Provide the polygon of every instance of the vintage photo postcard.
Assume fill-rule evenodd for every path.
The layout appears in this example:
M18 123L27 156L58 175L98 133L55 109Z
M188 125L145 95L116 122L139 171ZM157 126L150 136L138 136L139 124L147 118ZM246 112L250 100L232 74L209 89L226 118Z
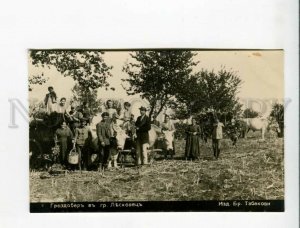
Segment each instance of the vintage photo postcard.
M29 142L30 212L132 212L239 211L284 212L284 109L289 102L284 99L283 50L213 50L197 49L77 50L50 49L48 50L28 50L29 80Z

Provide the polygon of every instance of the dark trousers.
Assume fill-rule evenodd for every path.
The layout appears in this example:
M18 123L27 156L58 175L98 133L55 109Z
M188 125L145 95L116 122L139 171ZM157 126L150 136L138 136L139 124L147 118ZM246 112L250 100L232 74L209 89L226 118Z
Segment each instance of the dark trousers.
M218 158L220 153L219 143L220 139L212 139L212 146L214 154L215 157Z
M108 160L110 160L110 145L105 145L104 147L100 145L99 147L100 151L99 158L100 158L100 162L99 163L100 167L102 167L108 163Z
M88 151L85 149L84 145L78 145L77 143L76 148L76 149L79 154L79 169L81 170L82 165L84 169L87 169L87 167L89 163L88 159L89 159Z

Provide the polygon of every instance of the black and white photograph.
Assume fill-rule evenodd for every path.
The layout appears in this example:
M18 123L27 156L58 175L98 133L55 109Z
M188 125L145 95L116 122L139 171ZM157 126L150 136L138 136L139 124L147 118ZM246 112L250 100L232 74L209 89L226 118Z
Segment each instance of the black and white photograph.
M290 101L284 99L283 50L221 50L189 49L87 50L77 49L63 50L59 49L39 50L28 50L29 78L29 153L30 183L30 212L80 212L123 211L284 211L284 110Z
M0 2L0 101L1 107L0 180L0 228L28 227L33 228L76 227L140 227L198 227L251 228L255 227L290 228L299 227L299 1L295 0L159 0L116 0L60 1L13 0Z

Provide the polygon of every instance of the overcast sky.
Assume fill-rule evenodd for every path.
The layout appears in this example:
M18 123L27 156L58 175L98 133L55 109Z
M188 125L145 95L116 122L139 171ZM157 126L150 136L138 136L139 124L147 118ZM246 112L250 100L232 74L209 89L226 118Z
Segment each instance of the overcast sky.
M195 66L195 71L201 68L218 71L223 65L226 69L236 71L243 83L239 91L238 97L244 102L245 99L283 99L284 95L283 58L283 51L198 51L195 60L200 62L196 68ZM127 51L121 52L114 51L104 53L104 59L107 64L113 66L113 68L111 72L113 76L108 80L112 87L115 87L115 91L99 89L98 94L98 98L124 98L130 100L125 91L121 85L121 79L128 76L121 70L126 61L130 61L131 57ZM37 68L29 64L29 75L33 75L39 73L44 72L45 77L49 77L49 81L43 85L33 86L33 91L29 93L30 98L36 98L43 99L47 91L48 86L53 86L58 96L70 98L72 96L71 89L73 87L74 83L73 79L69 77L64 78L61 74L54 69L42 68Z

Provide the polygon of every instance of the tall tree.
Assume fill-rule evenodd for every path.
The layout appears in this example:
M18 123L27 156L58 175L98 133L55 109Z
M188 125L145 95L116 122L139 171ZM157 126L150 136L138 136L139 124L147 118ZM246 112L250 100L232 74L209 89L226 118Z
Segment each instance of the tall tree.
M246 118L254 118L260 115L259 114L259 113L249 108L246 108L243 113L243 117Z
M96 89L102 87L108 88L109 84L106 79L111 75L110 70L113 68L105 63L103 58L104 52L100 51L71 50L30 50L30 59L33 65L37 67L54 67L64 76L70 76L78 83L81 88L88 89ZM38 84L45 82L41 79L43 79L43 73L38 80Z
M176 91L183 86L181 84L184 78L188 77L197 63L193 61L193 58L196 54L190 51L180 50L159 50L157 51L137 51L131 54L132 62L124 64L123 71L129 75L129 79L123 79L123 86L126 90L128 95L140 94L142 98L147 99L150 104L150 111L149 115L156 114L158 115L166 106L171 99L176 95Z
M76 105L79 106L83 104L85 102L87 103L93 114L95 114L103 111L101 109L103 102L101 99L97 99L97 90L82 88L79 84L75 84L73 88L72 89L73 96L71 100L71 103Z
M185 104L188 110L189 114L197 114L202 113L211 112L215 114L222 115L225 113L231 113L232 116L240 115L241 111L241 105L237 97L238 89L242 82L235 72L227 70L223 68L217 72L205 70L203 69L195 74L186 79L184 85L177 93L177 99L181 102Z
M43 72L41 75L30 75L28 79L29 91L32 91L32 85L39 85L37 84L41 85L45 83L49 78L44 77L44 76Z
M278 124L280 129L280 132L279 137L283 137L284 135L284 106L283 104L275 103L272 108L272 110L270 114L270 117L274 118Z

